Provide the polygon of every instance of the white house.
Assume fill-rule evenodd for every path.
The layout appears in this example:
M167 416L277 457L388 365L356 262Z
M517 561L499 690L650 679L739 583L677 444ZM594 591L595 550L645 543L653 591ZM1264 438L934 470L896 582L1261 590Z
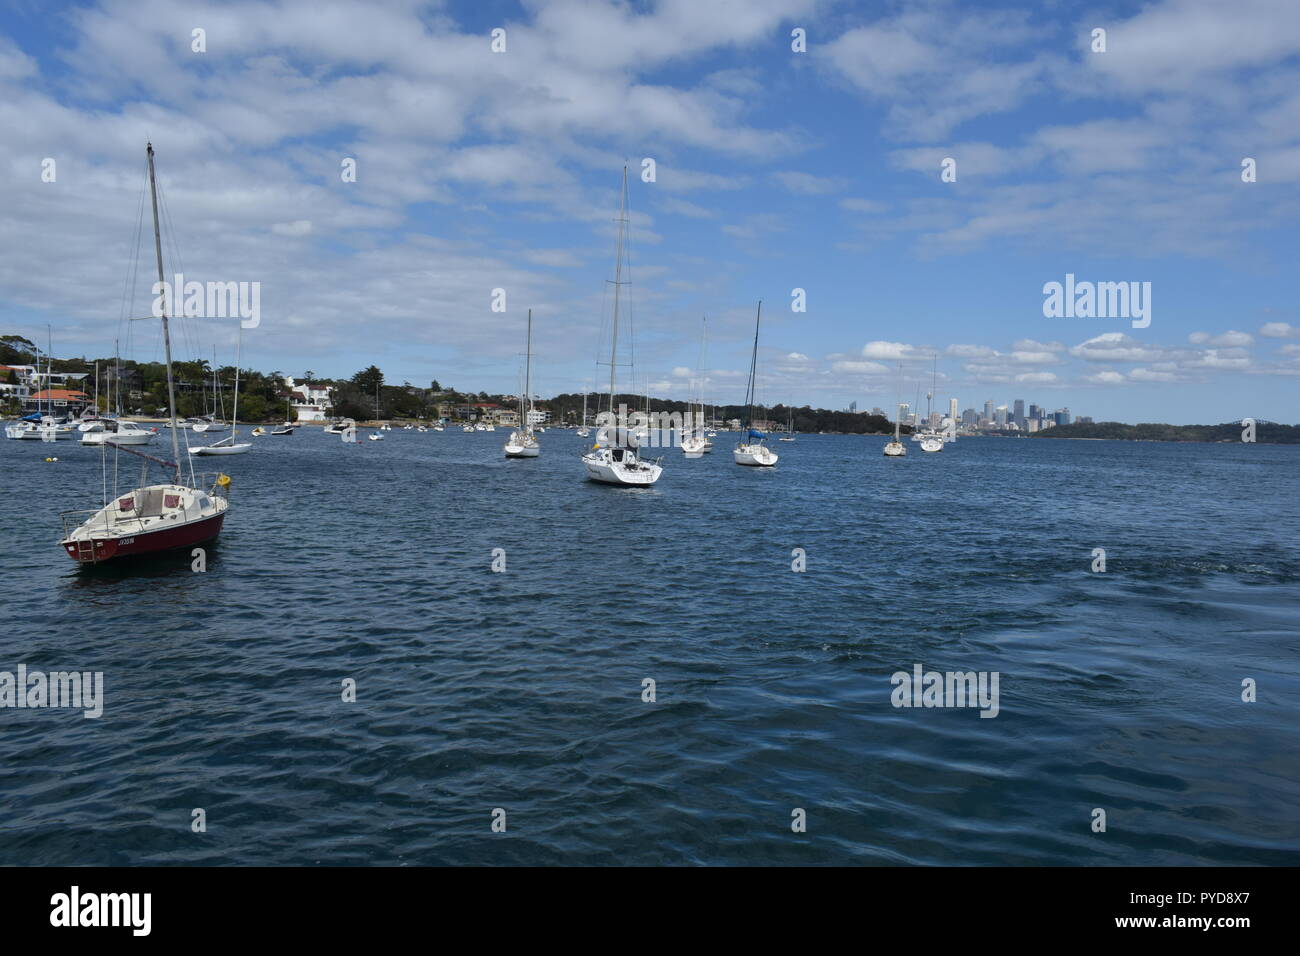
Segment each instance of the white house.
M25 402L32 394L36 369L32 366L22 366L0 365L0 400L16 399L20 403ZM16 381L10 382L11 377Z
M291 394L291 405L299 422L314 422L328 420L333 407L328 387L310 382L296 382L293 377L285 377L284 384Z

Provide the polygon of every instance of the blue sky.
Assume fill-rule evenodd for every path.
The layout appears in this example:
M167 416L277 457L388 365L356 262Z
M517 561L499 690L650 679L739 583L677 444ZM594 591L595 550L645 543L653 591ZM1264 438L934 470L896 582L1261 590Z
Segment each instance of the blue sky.
M117 337L134 358L157 357L156 330L121 318L149 312L150 248L132 285L145 139L152 138L186 277L262 283L262 325L244 335L244 365L342 376L375 362L393 381L515 391L527 307L535 311L535 378L542 393L579 389L597 377L620 167L630 164L637 387L686 398L699 352L700 316L709 316L708 398L742 401L755 302L764 299L759 401L890 407L899 391L909 399L938 354L939 396L969 407L1025 401L1118 421L1220 422L1248 417L1300 422L1300 318L1295 265L1300 237L1300 3L1258 0L1075 4L750 2L353 4L321 2L35 4L18 1L0 13L0 165L5 171L0 327L43 341L50 323L57 353L109 354ZM1043 285L1070 273L1082 280L1151 282L1152 321L1043 317ZM179 352L232 358L232 326L193 318L179 334ZM507 289L507 312L489 311L492 289ZM340 181L342 158L357 159L357 182ZM492 28L506 29L506 53L490 52ZM642 158L655 158L657 182L640 181ZM807 312L791 312L791 289L806 290ZM1242 158L1256 160L1257 182L1241 182ZM943 158L956 159L956 182L940 181ZM206 53L191 51L193 28L206 30ZM1091 51L1093 28L1106 29L1106 52ZM42 159L57 161L56 181L41 181ZM793 29L806 30L807 52L791 50Z

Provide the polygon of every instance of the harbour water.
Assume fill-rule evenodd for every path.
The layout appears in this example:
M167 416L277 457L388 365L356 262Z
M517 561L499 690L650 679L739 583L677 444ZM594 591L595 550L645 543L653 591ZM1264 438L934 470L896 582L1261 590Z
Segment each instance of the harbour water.
M507 461L500 452L506 433L402 432L349 445L314 428L258 441L254 453L220 463L233 479L227 528L197 574L187 553L136 567L79 570L58 548L59 511L96 505L100 492L99 449L9 441L0 446L0 573L6 583L0 669L103 671L103 716L53 709L0 709L0 864L1281 864L1300 865L1300 509L1297 447L970 438L936 455L881 456L884 437L799 436L772 470L737 468L727 433L697 462L666 450L664 477L651 489L623 490L582 481L577 435L548 429L540 459ZM925 670L999 673L999 713L989 720L972 708L895 708L891 674ZM1242 702L1244 679L1257 682L1257 702ZM806 811L806 833L791 831L795 808ZM493 809L505 810L506 832L492 832ZM1106 571L1092 571L1095 548L1106 550ZM204 809L207 832L193 832L194 809ZM1106 832L1093 832L1094 809L1106 811ZM347 678L356 681L356 702L340 699ZM493 572L494 549L504 549L505 571Z

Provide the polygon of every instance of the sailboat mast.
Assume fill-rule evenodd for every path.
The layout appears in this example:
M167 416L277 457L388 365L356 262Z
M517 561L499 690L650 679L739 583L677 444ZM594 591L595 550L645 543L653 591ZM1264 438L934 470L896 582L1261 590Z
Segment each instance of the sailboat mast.
M937 374L937 353L933 358L934 363L932 369L932 383L930 391L927 392L927 414L926 427L930 429L932 420L931 401L935 386Z
M531 309L529 309L527 321L525 393L521 404L521 412L524 417L523 426L524 434L529 434L531 426Z
M699 437L703 439L705 428L704 421L705 417L703 392L705 387L704 380L705 376L704 369L706 359L707 341L707 317L702 315L702 334L700 356L697 369L698 389L698 420L691 430L692 434L699 433Z
M179 484L181 470L177 427L175 393L168 316L167 302L164 298L161 320L163 334L167 372L167 381L173 455L176 472L175 482ZM150 141L147 146L148 167L151 195L158 280L160 284L165 282L161 245L153 146Z
M233 445L238 434L238 420L237 416L240 373L240 360L242 340L242 323L240 323L237 339L235 385L234 400L232 413L231 434L231 444Z
M752 426L752 412L756 372L756 361L759 332L759 327L761 319L761 300L759 300L757 308L755 334L751 362L751 368L747 392L747 403L745 429L748 433Z
M611 341L610 378L610 400L609 412L613 416L615 395L616 377L617 342L618 337L620 296L622 282L621 278L623 257L624 235L626 220L627 186L627 165L623 168L616 248L616 268Z

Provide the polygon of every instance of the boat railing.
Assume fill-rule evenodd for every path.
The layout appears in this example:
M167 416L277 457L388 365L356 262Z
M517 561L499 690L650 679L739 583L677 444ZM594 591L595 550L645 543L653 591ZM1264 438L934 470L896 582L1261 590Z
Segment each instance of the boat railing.
M74 532L92 518L105 509L99 508L81 510L67 511L60 514L63 530L62 540L68 540ZM105 531L109 528L108 516L106 512L104 522ZM114 520L114 524L120 523L122 519Z
M228 498L230 478L221 472L198 472L193 475L194 487L210 495ZM225 484L220 480L225 479Z

